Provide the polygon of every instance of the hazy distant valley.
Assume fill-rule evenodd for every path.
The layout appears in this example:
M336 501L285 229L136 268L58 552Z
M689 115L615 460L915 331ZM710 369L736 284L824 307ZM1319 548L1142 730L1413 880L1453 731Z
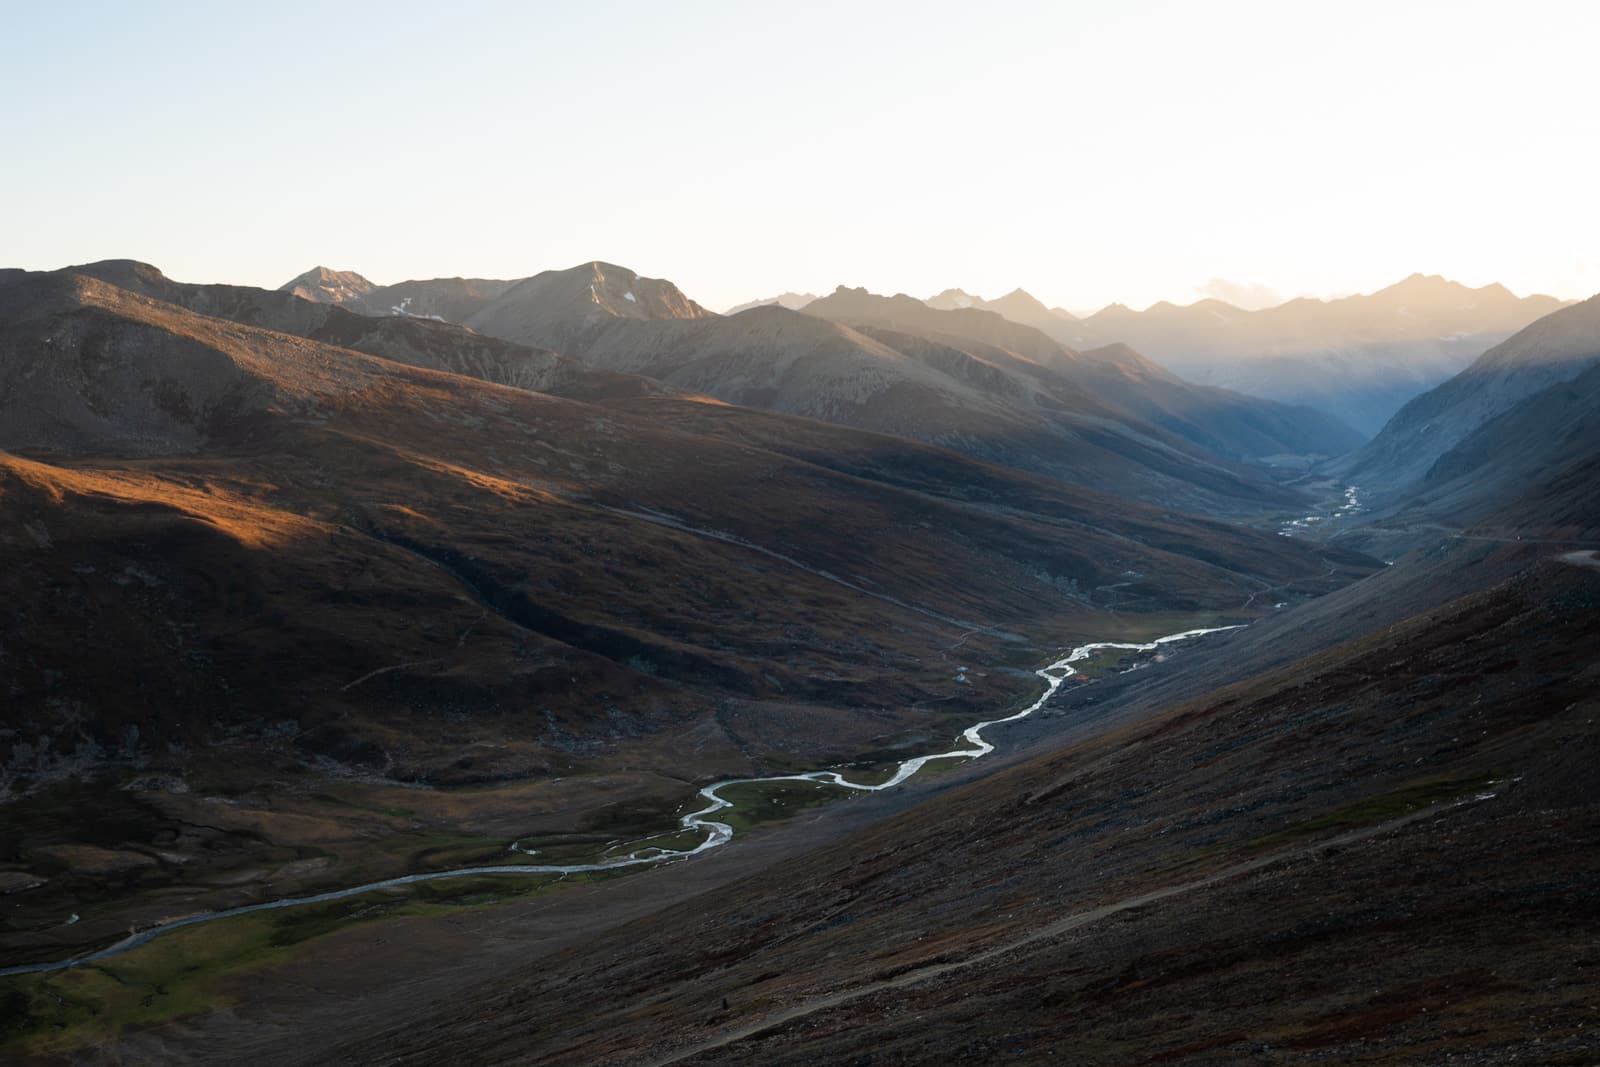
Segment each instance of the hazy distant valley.
M1043 1058L1070 1041L1086 1062L1236 1062L1269 1048L1278 1062L1413 1062L1416 1048L1497 1057L1538 1018L1555 1062L1582 1063L1594 983L1595 613L1600 593L1600 309L1415 276L1373 295L1246 312L1215 301L1076 317L1027 296L794 294L718 316L667 281L596 261L515 280L444 279L384 285L319 267L276 290L174 281L152 265L116 259L53 271L0 271L0 539L7 620L0 637L8 699L0 733L0 1048L17 1061L372 1063L920 1062Z

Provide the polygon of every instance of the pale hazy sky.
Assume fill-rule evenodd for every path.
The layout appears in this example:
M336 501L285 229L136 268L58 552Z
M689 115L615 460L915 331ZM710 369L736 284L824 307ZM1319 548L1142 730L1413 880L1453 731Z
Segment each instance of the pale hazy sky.
M385 282L453 274L512 277L600 258L673 280L712 308L788 289L826 291L841 283L923 296L952 285L994 297L1018 285L1067 308L1193 300L1210 291L1332 294L1375 289L1415 270L1575 298L1600 289L1600 84L1595 81L1600 2L1162 3L382 3L0 3L0 265L39 269L110 257L144 258L183 280L275 285L319 262Z

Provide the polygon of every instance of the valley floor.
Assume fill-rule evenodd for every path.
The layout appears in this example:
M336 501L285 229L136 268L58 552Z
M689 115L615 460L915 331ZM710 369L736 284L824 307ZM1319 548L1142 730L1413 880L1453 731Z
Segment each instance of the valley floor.
M1600 790L1593 640L1600 579L1535 547L1478 547L1456 559L1470 573L1499 569L1510 578L1421 609L1301 659L1125 721L913 806L846 839L558 953L424 1019L340 1047L346 1062L499 1064L1076 1062L1081 1063L1593 1063L1600 1052L1600 882ZM1245 632L1224 647L1241 655L1263 637Z
M379 890L326 893L327 900L278 911L258 902L236 917L216 919L111 949L67 969L25 966L0 982L12 1012L11 1051L78 1058L97 1046L120 1062L208 1062L221 1046L285 1061L329 1041L348 1039L353 1010L368 1028L406 1019L418 1004L449 996L501 969L572 944L676 901L809 850L937 792L1015 761L1016 724L989 727L1006 748L978 764L966 759L888 764L880 779L899 766L905 781L852 796L816 782L788 783L806 792L789 800L791 810L746 810L752 798L717 816L738 828L737 847L654 868L613 869L557 875L401 876ZM368 830L396 858L428 840L415 833L415 810L392 807L393 802L472 809L477 820L508 820L516 803L548 804L540 791L511 788L455 797L348 784L331 784L303 814L291 797L267 802L260 816L293 822L330 805L376 822ZM1158 658L1206 654L1180 632L1158 644L1085 645L1051 671L1056 680L1149 666ZM621 855L649 844L686 849L705 839L702 831L670 841L643 828L667 817L646 805L612 827L639 835L583 845L592 835L550 834L555 856ZM446 834L428 851L435 863L452 855L507 864L530 862L486 838ZM1215 621L1210 617L1168 615L1119 624L1138 642L1169 626ZM244 869L235 880L246 899L259 899L268 869ZM177 905L169 894L152 896L142 905L152 917ZM567 790L614 790L617 782L579 778ZM1054 681L1034 705L1009 715L1018 720L1056 691ZM874 769L847 769L850 778L870 782ZM348 991L333 977L349 969L354 987ZM327 876L327 861L309 866L307 874ZM296 1034L292 1050L280 1047L287 1032ZM686 809L704 805L704 797L690 796ZM971 737L957 740L956 749L972 748Z

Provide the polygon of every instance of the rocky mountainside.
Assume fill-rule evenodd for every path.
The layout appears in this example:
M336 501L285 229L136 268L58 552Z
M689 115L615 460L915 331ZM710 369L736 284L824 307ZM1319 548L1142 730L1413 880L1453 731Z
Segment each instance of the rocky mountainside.
M356 302L376 288L373 283L355 272L337 271L318 265L281 286L283 292L317 303L343 304Z
M518 284L519 280L445 278L410 281L375 288L360 299L348 305L351 310L372 316L390 315L418 317L453 322L462 322L488 305Z
M1490 350L1454 378L1409 402L1368 446L1327 466L1330 473L1361 485L1385 514L1410 516L1412 520L1468 524L1492 512L1508 492L1544 482L1557 494L1567 467L1592 460L1596 453L1600 382L1600 296L1547 315Z
M1327 301L1305 298L1250 312L1211 298L1183 307L1161 302L1139 313L1118 304L1048 331L1055 339L1079 349L1124 342L1189 380L1322 410L1370 436L1407 400L1458 372L1482 351L1561 305L1548 296L1517 297L1498 284L1473 289L1442 278L1417 274L1378 292Z
M683 320L715 317L713 313L688 298L670 281L641 277L629 269L596 261L566 270L545 271L514 286L463 322L480 332L518 342L550 348L567 354L591 330L617 320Z

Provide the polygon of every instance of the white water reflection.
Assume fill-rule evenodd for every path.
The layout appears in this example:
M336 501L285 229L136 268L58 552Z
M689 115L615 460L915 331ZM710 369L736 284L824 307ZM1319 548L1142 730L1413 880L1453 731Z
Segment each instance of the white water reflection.
M1283 536L1297 536L1306 533L1323 522L1348 518L1361 513L1364 509L1360 503L1358 486L1351 485L1345 487L1342 493L1343 503L1334 507L1328 514L1312 514L1287 521L1280 526L1279 533Z

